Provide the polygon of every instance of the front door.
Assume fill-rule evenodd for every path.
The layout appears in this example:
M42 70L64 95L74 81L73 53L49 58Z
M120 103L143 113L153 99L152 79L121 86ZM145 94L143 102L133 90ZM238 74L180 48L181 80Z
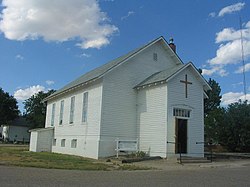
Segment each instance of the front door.
M175 147L176 153L187 153L187 119L176 119L176 129L175 136L176 134Z

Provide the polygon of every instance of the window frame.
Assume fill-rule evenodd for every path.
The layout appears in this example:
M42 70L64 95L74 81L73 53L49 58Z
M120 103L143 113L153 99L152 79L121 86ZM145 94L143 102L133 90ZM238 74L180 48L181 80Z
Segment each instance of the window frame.
M61 147L65 147L66 143L66 139L61 139Z
M71 142L71 148L77 148L77 139L72 139Z
M51 126L54 126L55 124L55 115L56 103L53 103L52 105L51 118Z
M69 124L73 124L74 123L74 119L75 105L75 96L72 96L70 100L70 113L69 120Z
M54 137L52 144L54 146L56 146L57 139L55 138Z
M158 61L158 55L155 51L153 54L153 59L154 61Z
M89 96L88 92L84 92L83 94L83 98L82 111L82 123L87 123L88 119L88 108Z
M59 125L62 125L63 124L63 120L64 106L64 100L61 100L60 104L60 108L59 119Z
M191 117L191 110L190 109L180 108L173 108L173 115L174 117L189 118Z

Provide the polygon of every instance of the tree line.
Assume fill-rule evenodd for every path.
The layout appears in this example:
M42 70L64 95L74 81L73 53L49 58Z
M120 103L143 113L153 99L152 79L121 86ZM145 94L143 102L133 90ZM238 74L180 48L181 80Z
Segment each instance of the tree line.
M228 151L236 152L237 151L250 152L250 104L248 104L248 101L244 101L240 100L237 102L230 104L226 107L221 107L221 94L220 96L221 89L219 85L215 80L209 79L208 83L211 86L212 90L207 91L208 98L204 100L205 133L205 142L212 142L216 144L219 144L226 147Z
M41 91L27 99L23 102L24 104L24 111L22 115L18 108L18 103L16 99L11 95L7 92L5 92L1 87L0 90L0 125L11 124L12 121L19 117L24 117L27 121L30 126L30 129L38 128L42 128L45 126L46 110L46 103L42 101L50 95L56 91L54 90L50 90L46 92Z

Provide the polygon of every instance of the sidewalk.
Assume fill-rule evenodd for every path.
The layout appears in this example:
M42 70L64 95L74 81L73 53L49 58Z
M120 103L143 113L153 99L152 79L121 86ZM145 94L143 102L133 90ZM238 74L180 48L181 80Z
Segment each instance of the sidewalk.
M149 167L158 170L195 170L205 168L236 168L248 166L250 165L250 160L248 159L237 159L223 160L215 161L211 163L194 163L180 164L172 160L170 161L166 159L163 159L159 160L154 160L138 162L133 163L133 165L144 167Z

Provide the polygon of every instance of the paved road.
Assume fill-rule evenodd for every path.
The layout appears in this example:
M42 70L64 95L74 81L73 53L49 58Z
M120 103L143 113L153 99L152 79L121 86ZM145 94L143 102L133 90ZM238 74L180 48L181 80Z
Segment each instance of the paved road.
M48 169L28 168L14 167L0 166L0 187L16 186L20 187L25 186L98 186L96 187L103 186L127 186L131 187L136 186L151 186L155 187L160 186L193 186L191 187L200 186L242 186L240 187L250 186L250 165L248 164L240 167L228 168L210 168L188 169L182 168L184 169L169 171L171 170L159 171L109 171L105 172L101 171L93 172L95 171L80 171L60 170Z

